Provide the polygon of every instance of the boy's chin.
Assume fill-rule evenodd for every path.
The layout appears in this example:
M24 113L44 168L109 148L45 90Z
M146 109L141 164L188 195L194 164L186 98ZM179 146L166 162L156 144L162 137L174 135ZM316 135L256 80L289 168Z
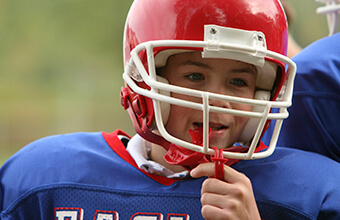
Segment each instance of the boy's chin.
M224 149L228 148L229 147L233 146L234 142L235 142L234 140L230 140L230 138L226 135L222 136L224 137L214 137L212 136L210 140L210 148L217 147L219 149L223 148Z

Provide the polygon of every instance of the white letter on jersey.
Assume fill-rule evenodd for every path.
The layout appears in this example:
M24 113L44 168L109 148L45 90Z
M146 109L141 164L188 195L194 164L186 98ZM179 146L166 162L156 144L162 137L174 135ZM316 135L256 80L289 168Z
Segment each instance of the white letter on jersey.
M118 212L114 211L108 211L96 210L94 219L97 220L119 220L119 216Z
M172 220L189 220L190 218L188 214L168 214L167 217L167 219Z
M131 220L163 220L163 215L160 213L138 213L134 214L131 218Z
M55 218L58 220L63 220L67 219L74 220L83 220L83 209L79 208L55 208Z

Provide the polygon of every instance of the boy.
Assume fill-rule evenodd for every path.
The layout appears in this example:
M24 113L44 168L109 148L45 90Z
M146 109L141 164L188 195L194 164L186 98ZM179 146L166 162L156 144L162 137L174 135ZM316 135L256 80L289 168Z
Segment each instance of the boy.
M248 161L243 159L264 158L273 153L282 120L287 116L285 109L289 106L295 69L295 64L285 57L287 42L287 26L284 12L279 1L275 0L248 1L244 0L161 0L136 0L131 7L125 27L124 44L125 72L123 76L127 86L121 89L122 104L128 111L138 134L132 138L120 130L110 133L78 133L44 138L25 147L6 162L0 171L1 194L1 219L172 219L314 219L318 216L330 218L338 216L333 202L340 194L334 189L340 176L333 171L340 169L317 155L300 152L292 149L283 149L267 159ZM267 123L267 119L276 119L277 123L272 140L268 149L258 142ZM271 107L281 108L282 112L273 115L269 112ZM326 183L318 180L320 172L327 175ZM329 166L327 170L315 168Z

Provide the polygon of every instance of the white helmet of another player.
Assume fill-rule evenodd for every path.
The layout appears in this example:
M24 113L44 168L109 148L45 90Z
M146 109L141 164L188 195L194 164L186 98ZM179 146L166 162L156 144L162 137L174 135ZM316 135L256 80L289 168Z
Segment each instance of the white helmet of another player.
M327 16L327 19L329 31L329 35L332 35L336 33L337 32L338 24L338 15L340 12L340 0L316 0L316 2L319 2L325 4L325 5L318 8L317 8L316 12L319 14L323 14Z

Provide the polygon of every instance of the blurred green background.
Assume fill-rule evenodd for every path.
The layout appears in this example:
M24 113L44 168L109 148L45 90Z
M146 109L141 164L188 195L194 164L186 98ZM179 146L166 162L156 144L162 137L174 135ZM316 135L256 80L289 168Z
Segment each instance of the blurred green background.
M133 135L132 125L127 114L121 106L119 96L120 88L123 84L121 77L123 71L122 50L122 35L125 18L132 0L31 0L1 0L0 5L0 165L9 157L29 142L45 136L62 133L82 131L104 131L109 132L119 128ZM327 35L328 31L325 16L315 15L315 9L320 5L312 0L287 0L295 10L294 22L291 26L291 31L297 42L303 47L316 40Z

